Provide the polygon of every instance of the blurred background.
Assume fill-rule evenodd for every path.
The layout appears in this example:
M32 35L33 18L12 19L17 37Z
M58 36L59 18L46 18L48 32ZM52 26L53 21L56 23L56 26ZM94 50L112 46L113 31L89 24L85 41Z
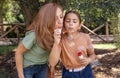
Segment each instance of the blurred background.
M16 48L18 44L24 36L26 31L26 27L29 26L36 14L43 4L50 2L55 2L59 4L64 8L64 12L68 11L73 9L78 11L81 17L83 25L82 30L84 32L90 34L95 49L95 53L96 53L98 57L99 65L95 67L93 67L93 71L95 76L95 78L120 78L120 0L0 0L0 78L15 78L15 70L16 72L14 57L14 53ZM56 78L61 78L61 63L57 63L59 64L56 67L57 71L56 72Z

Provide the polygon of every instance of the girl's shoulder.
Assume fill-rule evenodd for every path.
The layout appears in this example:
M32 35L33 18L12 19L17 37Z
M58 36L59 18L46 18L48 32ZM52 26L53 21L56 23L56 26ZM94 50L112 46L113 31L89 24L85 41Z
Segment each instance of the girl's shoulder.
M81 32L80 31L80 35L83 37L89 37L89 34Z
M88 42L91 42L91 38L89 34L85 33L80 33L82 34L82 38Z

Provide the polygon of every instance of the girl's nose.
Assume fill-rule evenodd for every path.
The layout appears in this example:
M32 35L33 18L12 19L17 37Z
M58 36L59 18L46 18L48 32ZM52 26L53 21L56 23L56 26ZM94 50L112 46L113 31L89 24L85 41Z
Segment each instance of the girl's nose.
M74 22L70 21L70 25L73 25L73 23Z

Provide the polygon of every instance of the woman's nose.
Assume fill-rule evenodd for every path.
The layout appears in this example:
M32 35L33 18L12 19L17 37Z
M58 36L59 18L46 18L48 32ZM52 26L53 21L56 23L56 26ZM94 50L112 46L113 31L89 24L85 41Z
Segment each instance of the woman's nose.
M59 24L63 23L63 21L64 20L60 19L58 21Z
M62 20L58 20L58 28L62 28L63 25L63 21Z
M62 28L62 23L60 23L59 25L58 23L58 28Z

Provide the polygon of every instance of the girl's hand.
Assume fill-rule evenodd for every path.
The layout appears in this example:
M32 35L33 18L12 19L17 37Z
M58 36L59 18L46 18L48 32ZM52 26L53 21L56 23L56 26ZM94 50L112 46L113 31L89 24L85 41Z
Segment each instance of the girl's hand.
M87 66L90 62L90 58L86 57L82 58L84 59L80 59L81 64Z
M54 36L55 44L59 44L61 37L61 30L62 29L58 28L54 30Z

